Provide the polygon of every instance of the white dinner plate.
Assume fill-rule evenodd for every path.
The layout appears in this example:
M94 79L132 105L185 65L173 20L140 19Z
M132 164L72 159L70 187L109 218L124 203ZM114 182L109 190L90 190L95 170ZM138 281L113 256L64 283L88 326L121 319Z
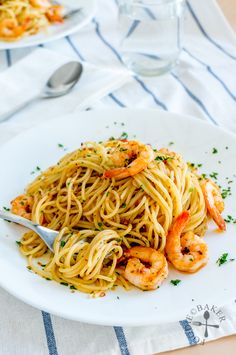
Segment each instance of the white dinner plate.
M119 137L125 130L130 139L134 138L157 147L167 146L170 141L175 143L170 147L183 155L186 161L202 164L201 172L207 173L218 172L218 181L223 188L231 186L232 195L225 200L226 206L224 216L231 215L236 218L235 200L236 188L236 168L235 163L236 139L234 135L200 120L156 110L114 109L83 112L57 119L31 129L16 137L0 148L0 206L9 206L9 201L23 192L24 188L36 176L31 174L38 165L42 170L56 163L66 152L79 148L81 142L94 140L98 141L107 139L112 136ZM216 226L212 223L205 237L209 247L210 259L208 265L197 273L191 275L178 272L170 268L169 276L158 290L145 292L134 288L128 292L121 288L107 292L106 297L94 299L80 292L71 293L68 288L53 281L49 282L26 269L26 260L19 252L16 242L26 229L0 220L1 241L0 250L0 285L16 297L33 306L65 318L95 324L133 326L157 324L184 319L194 305L210 303L220 306L236 297L236 283L235 279L236 261L231 261L219 267L215 262L226 251L231 259L236 258L236 241L235 224L227 224L227 232L223 233L216 232ZM174 287L169 281L173 279L179 279L183 282ZM65 151L58 146L59 142L69 149Z
M9 42L0 40L0 50L9 49L20 48L34 46L56 40L76 32L88 23L94 15L96 10L96 0L60 0L59 3L65 6L66 9L74 9L81 8L81 11L75 14L69 18L65 20L63 24L57 24L49 26L46 30L41 31L37 34L23 38L13 42Z

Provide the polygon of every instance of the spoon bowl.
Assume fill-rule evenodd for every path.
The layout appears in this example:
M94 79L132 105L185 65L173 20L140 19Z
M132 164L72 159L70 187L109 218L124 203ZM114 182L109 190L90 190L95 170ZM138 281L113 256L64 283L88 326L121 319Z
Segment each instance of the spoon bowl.
M67 93L75 86L79 79L82 73L83 69L81 63L74 61L76 62L69 62L63 65L56 70L48 80L43 90L42 97L44 98L53 97L57 97L65 95Z
M79 62L71 61L64 64L55 71L50 77L47 81L42 91L34 97L16 107L12 110L0 116L0 122L5 121L11 118L15 114L26 107L30 104L37 101L41 99L46 99L59 97L65 95L71 91L76 84L80 78L83 70L83 65Z

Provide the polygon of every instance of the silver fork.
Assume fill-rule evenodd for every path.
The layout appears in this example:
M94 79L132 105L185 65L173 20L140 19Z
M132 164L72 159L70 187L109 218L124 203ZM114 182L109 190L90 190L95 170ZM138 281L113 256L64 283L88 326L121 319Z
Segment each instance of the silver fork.
M82 11L82 7L80 8L70 10L66 13L63 15L63 19L67 19ZM58 5L60 5L65 6L57 1L53 1L53 4Z
M68 11L64 16L63 14L63 19L68 19L72 17L77 14L77 13L82 12L82 8L79 8L77 9L72 10Z
M39 235L39 237L43 240L50 250L54 253L53 245L54 245L55 238L58 236L59 232L50 229L42 226L29 220L14 214L0 210L0 218L9 221L22 225L32 230Z

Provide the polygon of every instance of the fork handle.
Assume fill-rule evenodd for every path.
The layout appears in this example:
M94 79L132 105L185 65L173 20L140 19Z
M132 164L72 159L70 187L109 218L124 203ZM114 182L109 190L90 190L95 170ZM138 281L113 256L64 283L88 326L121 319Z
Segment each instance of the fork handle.
M36 232L37 232L37 228L38 224L34 223L31 221L27 219L20 216L16 215L12 213L7 212L0 210L0 218L5 220L17 223L22 225Z

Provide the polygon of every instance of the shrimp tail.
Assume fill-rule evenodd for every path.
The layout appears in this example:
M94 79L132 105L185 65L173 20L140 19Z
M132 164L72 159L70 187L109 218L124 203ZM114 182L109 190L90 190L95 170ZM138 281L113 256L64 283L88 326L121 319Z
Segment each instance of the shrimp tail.
M210 215L219 228L220 230L225 231L226 229L226 224L222 216L221 217L221 212L223 212L224 208L224 204L219 188L215 183L210 180L205 180L201 185L206 205L208 211Z
M206 194L205 197L206 205L210 207L211 212L211 216L215 223L216 223L220 230L225 231L226 229L226 224L218 209L217 208L213 208L214 204L214 202L212 196Z
M190 219L190 213L187 211L183 211L176 219L173 224L172 228L169 233L169 234L173 234L172 233L176 235L176 234L180 234L182 232L189 221Z

